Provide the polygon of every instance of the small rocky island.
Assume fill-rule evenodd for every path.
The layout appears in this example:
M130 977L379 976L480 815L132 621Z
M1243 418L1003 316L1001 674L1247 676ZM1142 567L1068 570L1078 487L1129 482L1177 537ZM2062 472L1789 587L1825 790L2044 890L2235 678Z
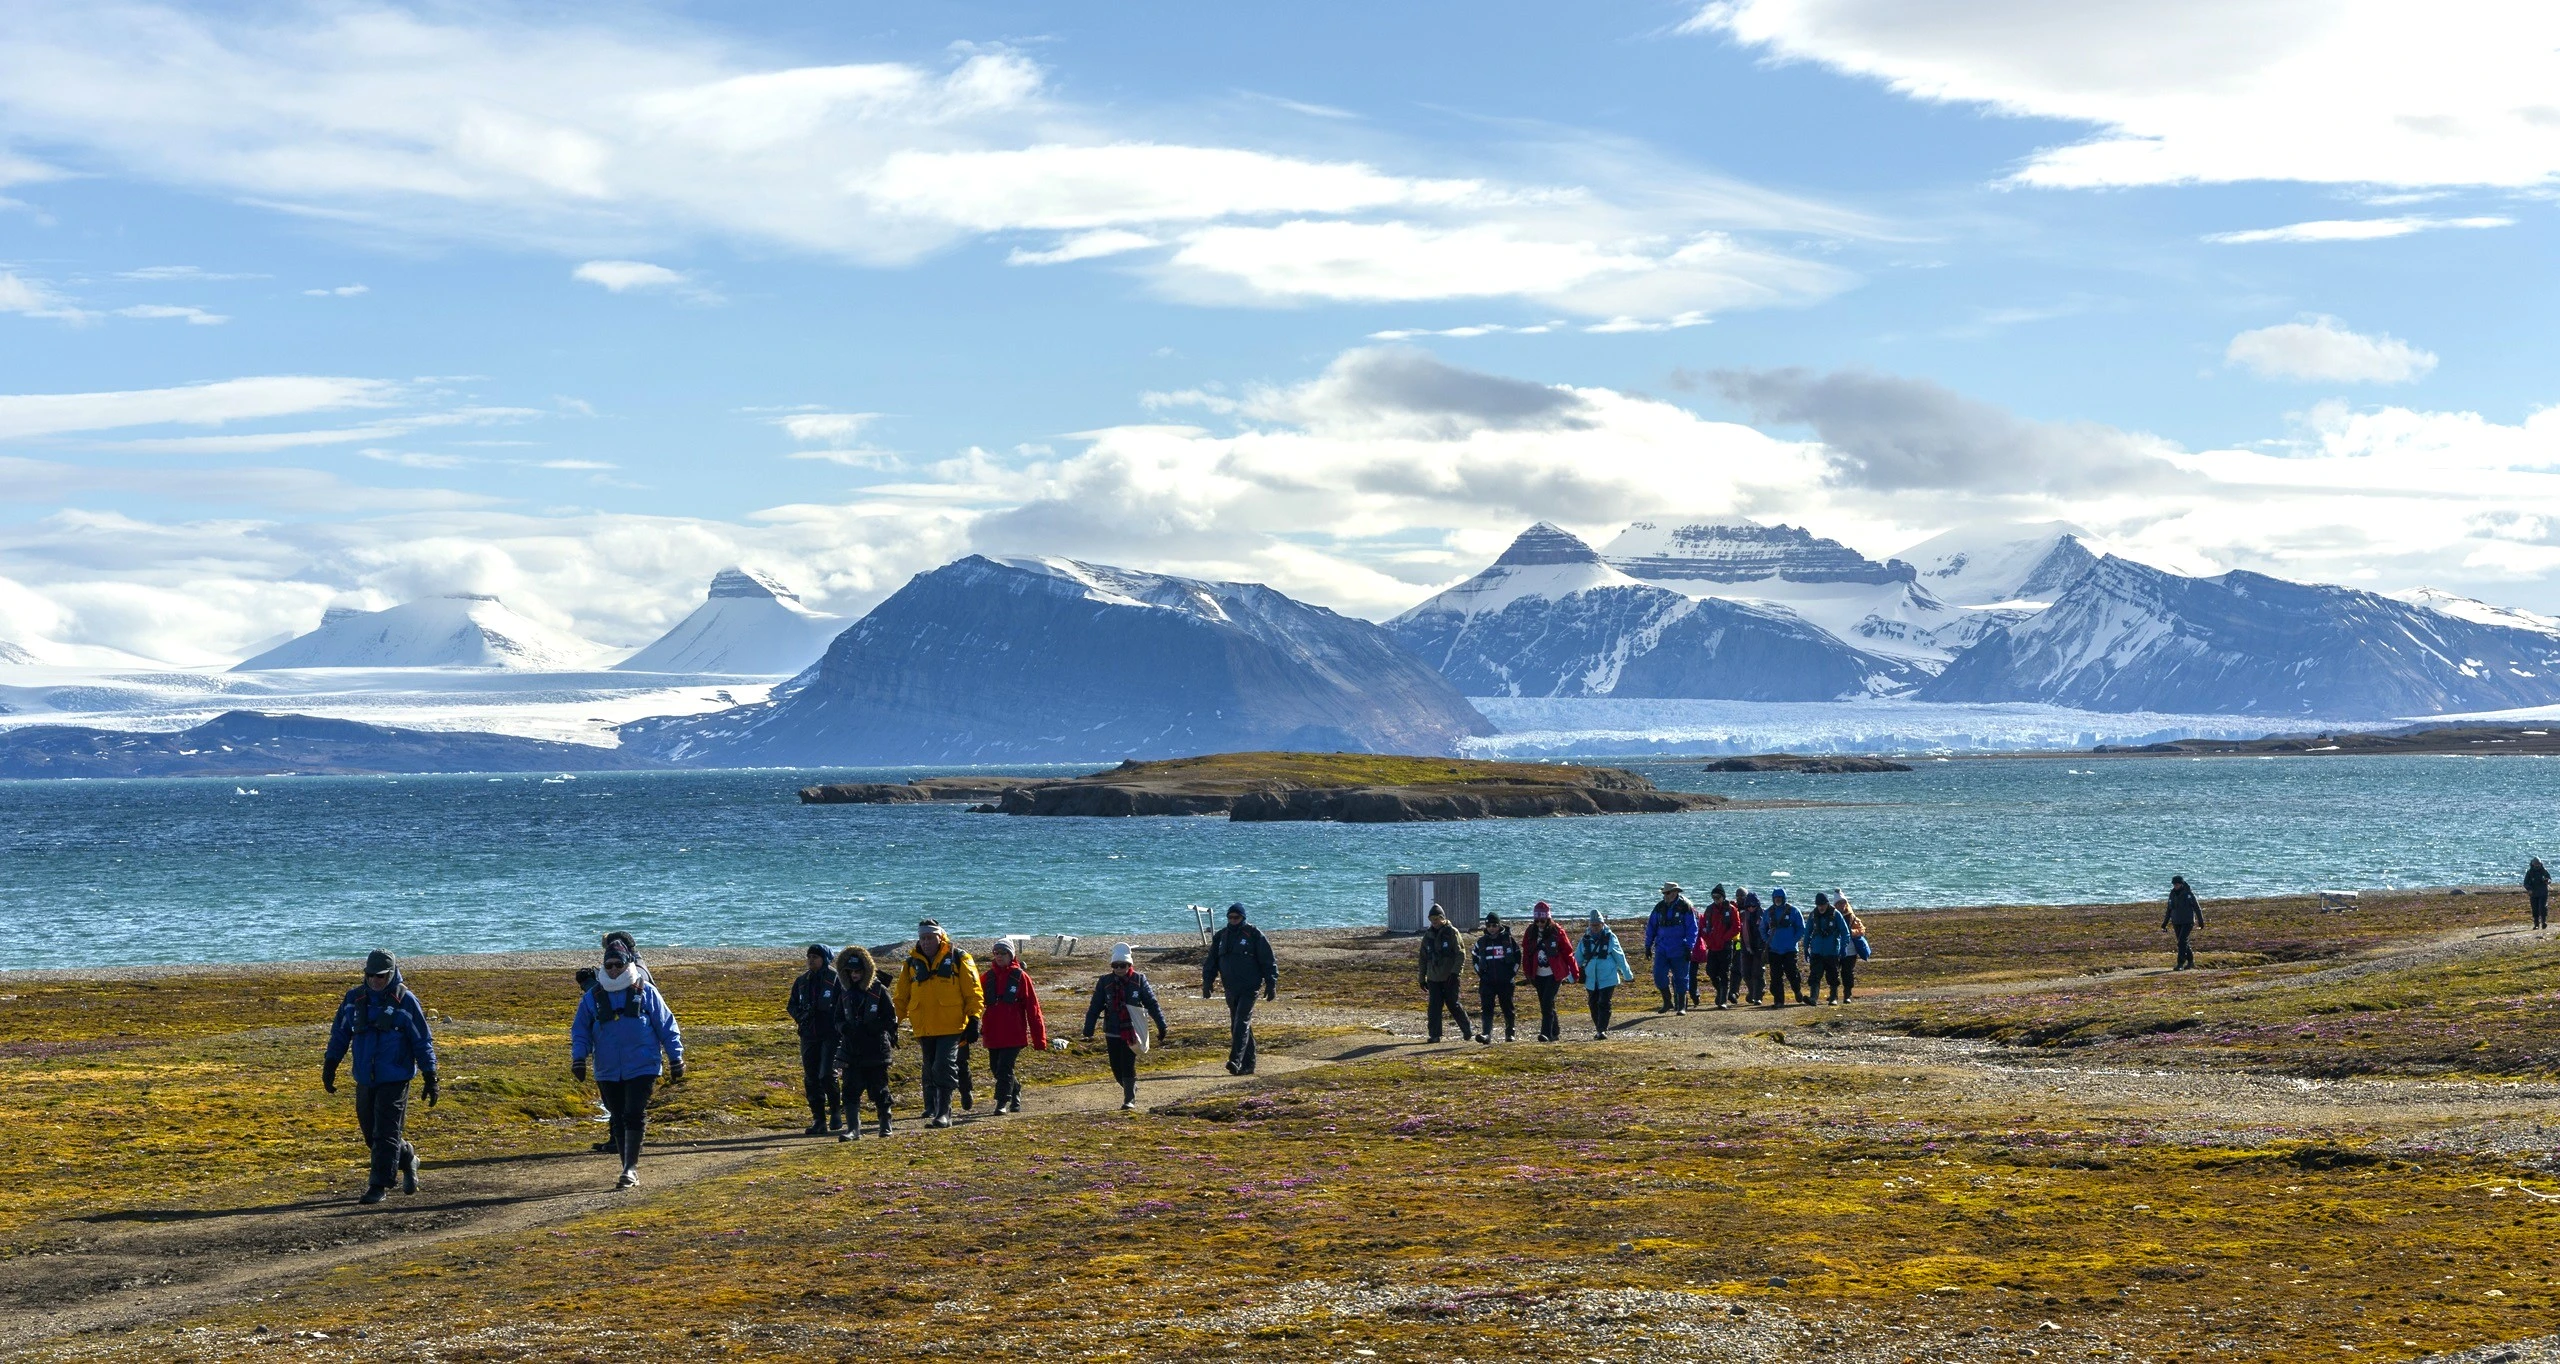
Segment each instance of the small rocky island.
M1663 791L1641 776L1616 768L1377 755L1264 752L1124 763L1107 771L1066 779L924 778L915 782L813 786L799 792L803 802L884 804L971 800L973 812L1115 817L1225 814L1231 821L1329 821L1376 823L1603 814L1666 813L1716 808L1732 803L1719 795Z
M1874 756L1853 754L1805 755L1774 753L1707 760L1697 764L1702 771L1722 773L1854 774L1908 772L1914 770L1907 764Z

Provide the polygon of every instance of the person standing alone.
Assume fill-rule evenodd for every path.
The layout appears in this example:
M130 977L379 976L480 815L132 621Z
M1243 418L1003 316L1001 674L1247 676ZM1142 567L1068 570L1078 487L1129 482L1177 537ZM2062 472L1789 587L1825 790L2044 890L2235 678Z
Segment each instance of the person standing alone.
M1483 918L1481 931L1472 953L1478 983L1480 1032L1477 1041L1490 1045L1496 1006L1501 1010L1505 1042L1516 1040L1514 1005L1520 946L1498 914L1488 911Z
M807 970L794 981L787 1009L797 1028L804 1076L804 1093L813 1119L805 1135L818 1136L845 1129L845 1100L837 1076L839 1068L835 1056L839 1036L838 993L841 987L833 966L834 953L823 944L812 944L806 949Z
M352 1050L359 1130L370 1151L369 1184L359 1203L380 1203L397 1177L408 1194L417 1192L415 1148L404 1138L409 1085L414 1075L424 1075L423 1095L432 1109L440 1096L432 1035L420 1002L404 985L392 954L377 948L365 959L362 982L347 992L334 1019L324 1059L323 1090L334 1095L338 1067Z
M1265 1000L1276 999L1276 958L1265 936L1247 921L1246 907L1238 903L1228 906L1225 926L1212 936L1204 963L1202 998L1210 998L1213 986L1223 979L1231 1027L1230 1054L1225 1067L1230 1075L1253 1075L1258 1060L1251 1021L1257 997Z
M588 1077L591 1059L601 1099L609 1113L609 1139L622 1167L617 1188L633 1188L644 1139L648 1104L660 1074L680 1083L685 1073L680 1027L643 967L619 944L607 948L594 987L583 995L571 1029L571 1074L583 1083Z
M1444 1008L1454 1021L1461 1041L1472 1036L1472 1027L1459 996L1460 981L1467 952L1443 907L1435 903L1430 907L1427 926L1418 945L1418 982L1428 995L1428 1041L1441 1042Z
M925 1126L938 1129L952 1127L951 1103L960 1086L959 1053L965 1036L973 1032L985 1009L980 977L972 959L952 942L935 919L920 920L917 939L897 977L893 996L898 1015L913 1030L922 1049Z
M2532 925L2536 931L2547 928L2547 910L2551 880L2551 876L2539 856L2531 857L2523 879L2523 885L2528 894Z
M2173 875L2162 928L2174 930L2176 938L2176 960L2173 970L2192 969L2196 963L2190 943L2191 932L2204 923L2200 903L2182 875Z

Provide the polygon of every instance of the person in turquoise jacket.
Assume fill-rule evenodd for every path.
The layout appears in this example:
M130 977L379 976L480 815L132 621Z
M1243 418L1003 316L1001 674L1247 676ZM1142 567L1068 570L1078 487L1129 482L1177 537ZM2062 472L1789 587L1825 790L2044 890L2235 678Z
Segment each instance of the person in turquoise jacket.
M1768 954L1768 975L1772 1008L1786 1007L1790 986L1797 1004L1809 1003L1797 952L1804 939L1806 924L1802 913L1789 902L1783 889L1773 889L1761 917Z
M1578 943L1577 954L1596 1040L1605 1040L1611 1020L1612 998L1615 988L1633 978L1635 974L1619 940L1600 912L1595 910L1588 915L1586 928Z
M618 1188L633 1188L644 1136L648 1101L661 1072L661 1054L671 1083L684 1079L683 1039L676 1019L653 985L644 966L618 945L607 949L595 985L583 994L571 1030L572 1074L582 1082L588 1078L591 1059L600 1095L610 1117L609 1139L622 1164Z

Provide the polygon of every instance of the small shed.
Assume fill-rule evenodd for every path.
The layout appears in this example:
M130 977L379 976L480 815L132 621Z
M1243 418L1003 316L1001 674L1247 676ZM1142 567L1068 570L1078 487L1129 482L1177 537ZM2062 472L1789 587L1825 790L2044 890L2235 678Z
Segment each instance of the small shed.
M1480 927L1479 873L1472 872L1390 874L1388 878L1388 930L1392 933L1420 934L1427 925L1428 909L1437 902L1457 928L1471 932Z

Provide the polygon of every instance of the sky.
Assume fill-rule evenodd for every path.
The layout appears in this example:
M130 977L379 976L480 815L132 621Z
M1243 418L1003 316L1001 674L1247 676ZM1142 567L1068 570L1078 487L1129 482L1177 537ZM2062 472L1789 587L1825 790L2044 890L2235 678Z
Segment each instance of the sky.
M2125 553L2186 573L2243 569L2391 592L2427 584L2504 604L2560 611L2559 9L2539 4L2341 0L1636 0L1242 4L166 4L0 0L0 639L110 646L177 663L221 662L342 607L476 591L607 645L638 646L690 609L717 568L745 563L848 615L962 553L1043 553L1273 586L1343 612L1384 619L1476 569L1534 520L1604 538L1631 519L1743 517L1806 526L1882 557L1950 528L2066 519Z

